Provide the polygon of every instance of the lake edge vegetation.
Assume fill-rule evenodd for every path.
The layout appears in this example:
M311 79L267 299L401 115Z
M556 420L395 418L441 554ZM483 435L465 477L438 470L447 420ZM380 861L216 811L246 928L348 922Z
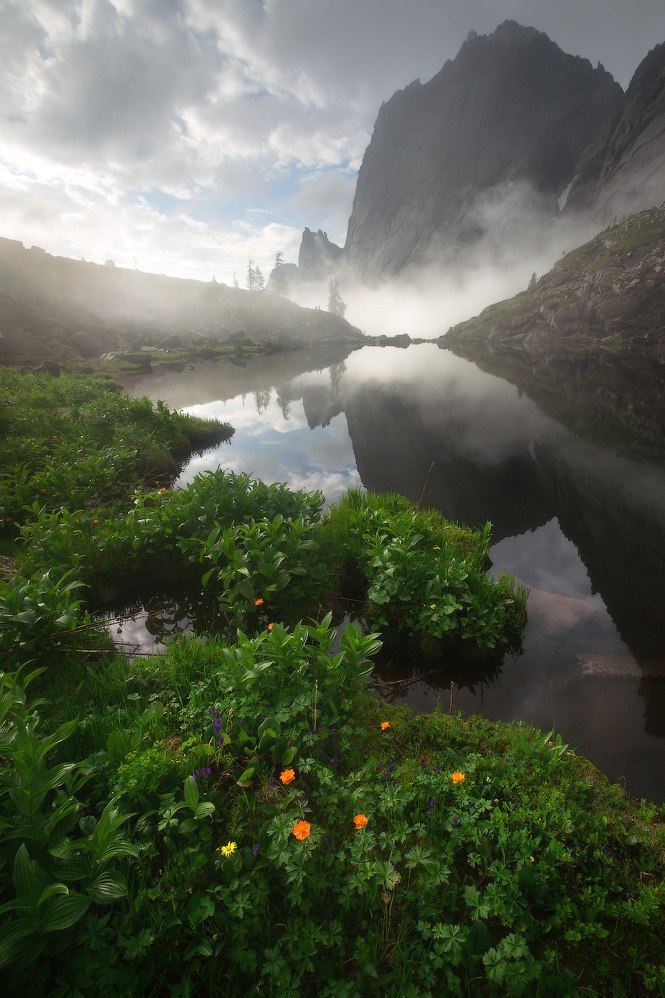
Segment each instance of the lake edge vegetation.
M567 749L559 734L445 713L414 716L371 695L366 686L382 642L408 642L414 660L443 655L493 658L520 641L527 596L508 575L495 581L486 574L490 527L474 532L399 498L352 491L327 511L320 496L221 472L201 475L186 489L169 487L183 455L230 432L124 395L101 378L20 374L0 368L0 550L13 561L0 577L0 869L0 968L12 993L37 988L48 994L377 994L658 994L665 988L663 953L664 808L633 800ZM164 655L127 657L113 648L98 611L144 592L156 580L175 579L207 604L206 625L169 643Z

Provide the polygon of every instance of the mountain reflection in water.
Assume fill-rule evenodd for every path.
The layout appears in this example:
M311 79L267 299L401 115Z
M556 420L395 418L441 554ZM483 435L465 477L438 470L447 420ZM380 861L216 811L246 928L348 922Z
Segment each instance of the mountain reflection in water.
M241 369L219 363L181 373L159 372L126 387L199 415L217 416L237 428L232 441L191 459L179 481L186 484L200 471L217 467L249 473L266 481L285 481L295 488L321 489L331 502L352 484L380 492L396 491L455 520L476 526L493 521L493 571L509 570L530 587L529 620L521 655L506 657L496 675L465 686L459 676L452 692L450 669L404 685L404 697L419 710L429 710L440 696L444 706L503 720L523 720L547 730L555 726L566 742L635 794L665 801L665 474L660 468L612 453L582 439L551 418L512 385L435 346L423 345L408 348L362 348L341 362L315 370L311 357L260 358ZM386 684L424 672L423 664L401 660L380 665L379 681Z

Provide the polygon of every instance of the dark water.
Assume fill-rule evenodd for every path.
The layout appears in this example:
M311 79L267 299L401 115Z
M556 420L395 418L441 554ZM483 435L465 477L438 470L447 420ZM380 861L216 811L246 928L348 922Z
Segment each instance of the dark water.
M352 484L382 492L392 490L442 511L447 517L476 526L493 521L493 570L509 570L530 587L529 620L521 655L506 658L496 675L477 678L444 671L418 679L424 668L417 660L382 666L380 680L388 692L399 693L418 710L430 710L439 696L445 706L498 719L531 722L546 731L555 726L565 741L634 794L665 801L665 473L658 468L603 449L580 438L542 412L514 386L431 344L402 349L363 348L338 364L315 371L313 360L293 355L258 359L244 368L214 363L192 371L156 373L127 387L194 413L226 419L237 429L232 441L193 459L180 477L184 484L201 470L221 467L308 489L320 488L331 502Z

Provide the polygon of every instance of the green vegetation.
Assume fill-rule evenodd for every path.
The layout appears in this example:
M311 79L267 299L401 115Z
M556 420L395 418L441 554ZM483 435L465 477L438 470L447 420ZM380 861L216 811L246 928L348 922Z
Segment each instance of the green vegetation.
M83 382L74 379L26 380L10 373L1 410L5 545L17 569L0 580L0 868L0 968L9 993L168 995L351 995L657 993L665 984L662 959L664 834L662 808L632 801L569 751L558 734L436 713L418 717L384 705L365 689L382 641L408 640L412 655L497 654L519 639L527 596L508 577L492 582L485 573L490 527L475 533L398 498L353 492L325 513L319 496L220 472L200 476L185 490L159 489L136 444L140 430L165 459L201 428L159 408ZM171 579L206 603L208 628L172 641L163 655L130 660L116 652L94 618L104 601L153 588L168 589ZM75 440L82 459L103 446L123 488L93 474L88 488L72 457ZM62 481L41 485L51 468L54 436ZM351 603L364 625L334 626Z

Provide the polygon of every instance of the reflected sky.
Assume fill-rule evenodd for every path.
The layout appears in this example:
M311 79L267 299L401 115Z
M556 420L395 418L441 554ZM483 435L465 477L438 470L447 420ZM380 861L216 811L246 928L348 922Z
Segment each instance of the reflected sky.
M188 412L229 422L236 429L231 441L192 458L178 481L184 486L199 472L220 468L308 490L320 489L332 503L351 485L398 492L439 509L449 518L474 525L493 521L492 571L509 571L530 588L528 624L520 656L505 658L498 676L482 683L459 682L453 692L453 708L502 720L523 720L546 730L556 726L563 738L615 780L624 780L632 793L665 800L665 625L665 476L661 469L600 448L578 437L544 413L513 385L430 343L409 348L362 348L331 367L319 367L307 358L259 358L245 368L215 362L186 372L162 371L131 386L132 392L160 398ZM408 685L404 696L417 709L431 709L440 694L450 706L450 673ZM400 676L418 676L421 662L400 660ZM386 682L398 678L387 662Z
M335 502L349 487L361 485L344 414L332 418L328 426L310 429L301 399L292 399L286 406L279 401L276 391L268 390L256 395L239 396L225 402L220 401L189 407L186 411L196 415L219 418L230 423L236 429L232 440L192 458L178 480L177 485L186 485L199 473L220 467L231 472L246 472L267 483L286 482L295 489L321 490L329 502Z

